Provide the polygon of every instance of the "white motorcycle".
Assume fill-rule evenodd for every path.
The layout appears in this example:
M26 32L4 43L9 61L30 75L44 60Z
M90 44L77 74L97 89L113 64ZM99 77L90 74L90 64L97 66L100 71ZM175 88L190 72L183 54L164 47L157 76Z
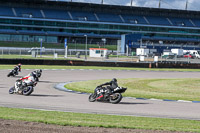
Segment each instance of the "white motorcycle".
M36 87L37 82L33 80L31 81L25 80L27 81L22 81L22 79L20 79L16 81L14 86L9 89L9 94L13 94L16 93L14 94L19 94L27 96L31 94L34 90L35 85Z

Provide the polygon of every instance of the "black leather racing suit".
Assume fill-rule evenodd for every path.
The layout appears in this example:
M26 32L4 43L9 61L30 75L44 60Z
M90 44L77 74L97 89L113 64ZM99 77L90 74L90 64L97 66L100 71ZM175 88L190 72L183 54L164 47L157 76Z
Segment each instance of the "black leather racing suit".
M111 94L114 89L118 87L118 86L117 82L113 81L109 81L111 82L106 82L106 83L99 85L102 86L107 85L106 89L107 89L109 94Z
M20 69L17 65L14 69L16 75L18 75L18 71L20 71Z

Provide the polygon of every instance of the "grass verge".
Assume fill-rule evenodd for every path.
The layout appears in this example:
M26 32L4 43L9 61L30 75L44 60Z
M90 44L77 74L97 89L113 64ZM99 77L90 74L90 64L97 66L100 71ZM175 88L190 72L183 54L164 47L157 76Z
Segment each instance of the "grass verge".
M165 68L140 68L124 67L104 67L88 66L64 66L58 65L60 66L52 65L23 65L22 63L22 70L25 69L91 69L98 70L96 69L107 70L136 70L153 71L189 71L200 72L200 69L181 69ZM0 69L13 69L13 66L15 65L0 65Z
M0 107L0 119L20 120L33 122L37 122L49 124L53 124L65 126L78 126L95 127L116 128L124 128L137 129L154 130L175 131L183 131L196 132L200 132L200 121L190 120L173 119L155 118L146 118L142 117L124 116L107 115L99 114L101 115L95 114L89 114L75 113L65 112L49 111L45 111L26 109L20 109L10 108Z
M127 91L123 94L123 96L130 97L151 98L162 99L179 100L200 101L200 79L197 78L193 79L184 78L182 79L140 79L136 78L138 79L118 79L118 82L119 86L128 87ZM88 81L76 82L65 85L65 87L71 90L82 92L91 93L93 93L95 87L105 82L108 82L110 79L107 80L105 79L101 80L96 80Z

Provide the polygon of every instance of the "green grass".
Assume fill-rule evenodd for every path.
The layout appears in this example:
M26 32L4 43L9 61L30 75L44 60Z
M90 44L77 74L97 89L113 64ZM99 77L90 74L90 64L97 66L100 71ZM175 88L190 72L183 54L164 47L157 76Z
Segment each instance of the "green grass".
M49 59L44 57L42 58L40 58L38 55L38 58L35 58L30 55L0 55L0 58L12 59ZM52 58L51 57L51 59L52 59Z
M1 40L0 45L0 47L22 47L29 48L36 47L40 47L40 42L2 42ZM64 49L64 42L63 44L61 43L43 43L42 46L46 48L53 48ZM68 43L68 48L71 49L85 49L85 44L78 44ZM105 45L105 49L106 48L110 50L115 50L117 49L117 45ZM88 44L88 49L91 48L98 48L100 47L96 44Z
M119 86L128 87L127 91L123 94L123 96L130 97L151 98L162 99L179 100L200 101L200 79L189 79L185 78L181 79L140 79L136 78L138 79L118 79L118 82ZM112 79L107 80L104 79L100 80L96 80L88 81L76 82L65 85L66 88L76 91L91 93L93 92L95 87L105 82L107 82Z
M149 130L154 130L175 131L183 131L196 132L200 132L200 121L190 120L173 119L155 118L146 118L142 117L124 116L108 115L98 114L89 114L75 113L65 112L49 111L45 111L26 109L20 109L10 108L0 107L0 119L20 120L33 122L37 122L49 124L53 124L65 126L78 126L95 127L116 128L142 129Z
M22 63L22 70L25 69L92 69L97 70L95 69L108 70L136 70L153 71L187 71L200 72L200 69L182 69L166 68L141 68L125 67L105 67L89 66L64 66L58 65L60 66L56 65L23 65ZM0 69L12 69L13 67L13 65L0 65Z

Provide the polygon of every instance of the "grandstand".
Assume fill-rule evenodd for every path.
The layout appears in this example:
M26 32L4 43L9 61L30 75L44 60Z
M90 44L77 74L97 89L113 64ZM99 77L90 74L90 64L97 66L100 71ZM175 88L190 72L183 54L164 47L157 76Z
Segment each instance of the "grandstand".
M83 43L85 39L84 35L87 35L90 43L95 43L101 41L102 38L106 38L108 44L117 44L117 40L121 40L121 35L136 33L142 35L142 41L144 45L151 47L159 45L160 47L165 46L164 48L173 47L187 47L195 49L199 49L200 43L200 11L193 11L149 8L139 7L125 6L109 5L73 2L69 2L41 0L1 0L0 7L0 41L22 41L33 42L38 41L41 37L45 42L52 43L63 43L64 38L68 38L69 42L77 39L78 37ZM132 48L140 47L140 44L135 44ZM162 44L158 43L162 41Z

